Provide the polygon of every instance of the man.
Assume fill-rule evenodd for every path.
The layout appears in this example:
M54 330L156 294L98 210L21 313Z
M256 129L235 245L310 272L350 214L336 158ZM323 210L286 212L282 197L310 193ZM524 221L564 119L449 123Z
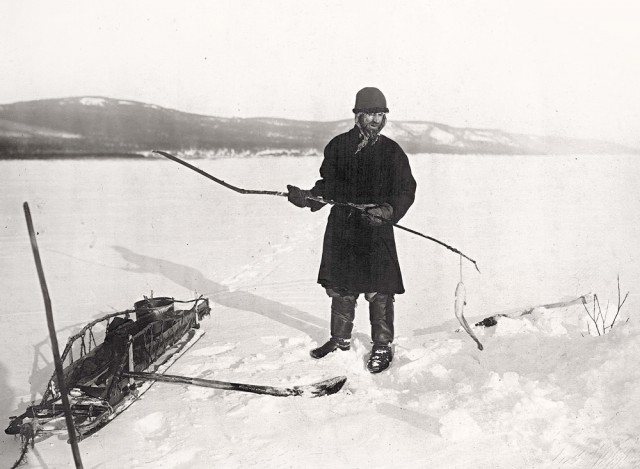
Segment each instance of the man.
M407 157L398 144L380 133L385 126L388 109L385 97L378 88L367 87L357 92L354 110L356 124L351 130L332 139L324 150L324 159L320 169L321 178L310 191L289 185L289 201L299 207L309 207L313 211L319 210L324 204L309 197L322 198L343 204L350 203L356 206L334 205L329 216L323 243L323 250L318 280L331 298L331 337L327 343L309 352L313 358L319 359L334 351L349 350L357 297L362 293L369 304L371 335L373 344L367 367L370 372L377 373L387 369L393 359L391 345L394 338L394 295L403 293L404 289L396 249L392 223L398 222L405 214L414 201L416 186Z

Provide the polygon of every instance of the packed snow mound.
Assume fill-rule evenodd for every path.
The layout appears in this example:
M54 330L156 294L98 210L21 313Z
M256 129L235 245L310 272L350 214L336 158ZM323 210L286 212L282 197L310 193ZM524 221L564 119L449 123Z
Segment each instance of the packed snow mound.
M297 467L323 467L327 462L326 448L332 448L331 464L337 467L472 467L476 468L591 467L602 462L623 463L620 467L631 467L640 462L637 419L640 403L629 394L640 386L640 370L629 361L640 352L640 332L631 321L621 323L605 336L593 337L584 329L579 305L557 311L539 310L522 319L500 318L494 328L473 327L486 346L483 352L453 323L438 333L397 338L392 368L379 375L372 375L364 368L371 344L358 332L350 351L333 353L321 360L311 360L307 352L319 343L306 337L291 337L266 330L248 349L248 343L218 343L215 331L233 329L244 319L229 319L237 311L218 311L223 325L202 324L208 332L171 372L195 377L286 386L308 384L331 376L344 375L350 377L340 393L319 399L268 397L186 386L154 386L138 405L103 431L102 437L117 441L125 437L141 450L134 457L117 455L105 467L119 467L135 463L139 467L150 467L159 453L193 467L211 467L212 460L223 467L240 468L253 464L269 468L282 467L283 461L295 461ZM194 432L220 444L210 446L191 436ZM166 452L169 440L181 454ZM123 430L133 424L135 433Z

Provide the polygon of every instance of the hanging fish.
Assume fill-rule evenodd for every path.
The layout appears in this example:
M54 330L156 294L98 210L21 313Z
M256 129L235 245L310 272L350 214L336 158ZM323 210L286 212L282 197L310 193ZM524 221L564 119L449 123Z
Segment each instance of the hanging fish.
M455 292L455 298L454 307L455 315L462 327L470 336L477 344L479 350L483 350L483 346L471 329L464 315L463 309L466 304L466 289L462 281L460 281L457 286Z

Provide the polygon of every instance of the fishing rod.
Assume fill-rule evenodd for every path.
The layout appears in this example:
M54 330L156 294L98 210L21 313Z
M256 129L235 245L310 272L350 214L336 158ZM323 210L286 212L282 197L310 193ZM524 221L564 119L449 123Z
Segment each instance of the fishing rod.
M349 202L339 202L315 196L306 196L307 199L330 205L353 208L367 214L397 228L432 241L463 257L472 263L478 272L480 272L476 261L455 248L437 239L414 230L389 221L376 215L368 214L365 207ZM240 188L215 177L201 169L175 156L163 151L157 150L153 150L153 152L182 165L223 186L241 194L248 194L267 195L287 197L289 192L258 190L252 190Z

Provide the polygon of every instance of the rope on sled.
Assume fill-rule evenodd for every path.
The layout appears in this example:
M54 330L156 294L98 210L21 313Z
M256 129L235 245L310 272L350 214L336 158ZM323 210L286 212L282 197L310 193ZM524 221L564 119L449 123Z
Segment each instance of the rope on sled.
M29 445L28 441L24 440L23 438L21 453L19 457L14 463L11 467L11 469L15 469L19 466L26 462L26 455L28 451Z
M15 469L21 465L26 462L26 456L29 449L29 445L33 450L35 442L35 438L38 432L39 428L36 417L31 422L25 423L20 426L21 450L21 454L11 467L11 469Z

